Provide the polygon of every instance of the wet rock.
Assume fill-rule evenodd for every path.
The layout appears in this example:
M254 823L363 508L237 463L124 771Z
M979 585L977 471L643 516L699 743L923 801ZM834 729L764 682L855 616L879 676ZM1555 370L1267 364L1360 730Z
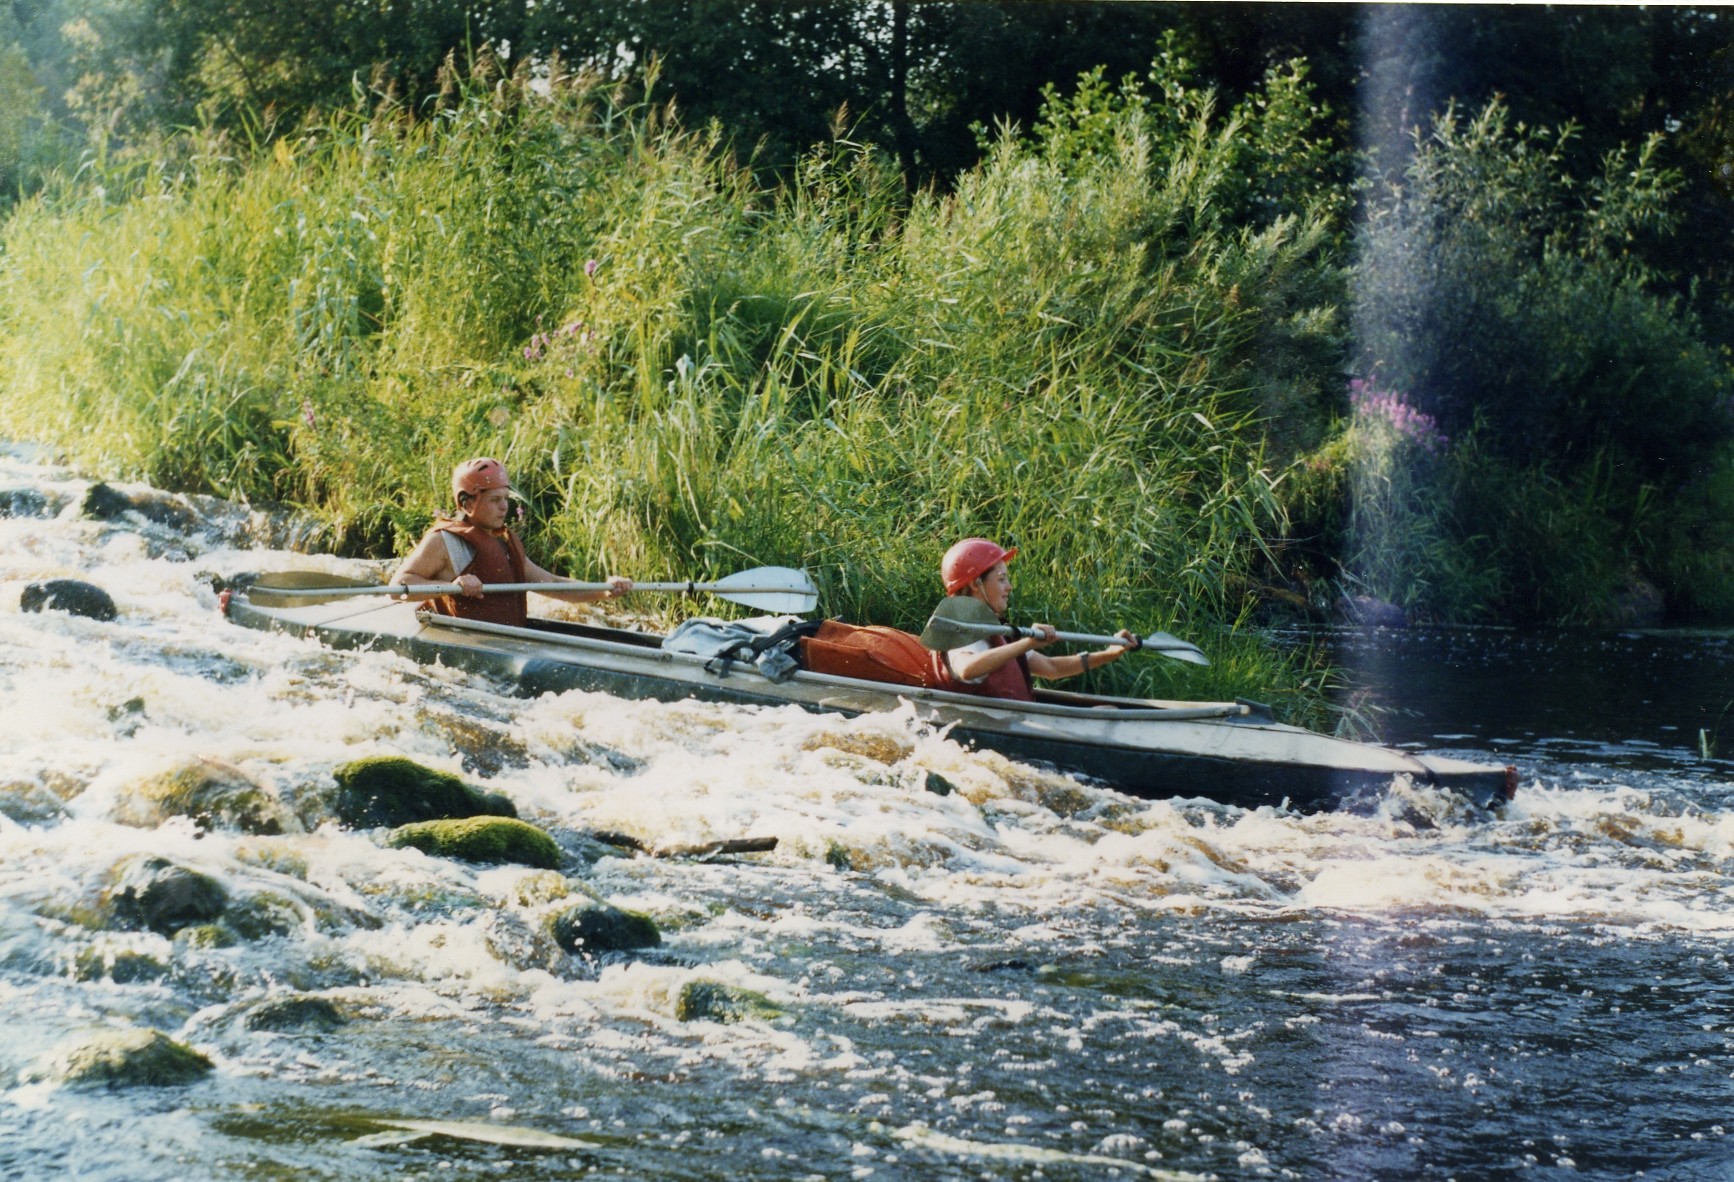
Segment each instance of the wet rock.
M491 816L419 822L394 829L386 843L395 848L416 848L430 855L480 863L511 863L546 869L559 869L563 862L559 848L545 832L530 824L511 818Z
M245 897L230 904L225 913L225 926L241 939L252 941L291 934L305 927L303 911L294 901L281 894L265 891Z
M49 1054L32 1074L36 1079L76 1088L155 1086L172 1086L191 1082L214 1070L211 1061L202 1053L152 1028L97 1030L61 1045Z
M16 781L0 782L0 814L20 825L53 825L65 818L66 810L60 798L46 786L37 781Z
M265 837L303 831L301 824L271 787L258 783L231 764L201 756L133 786L117 813L117 821L151 829L171 817L189 817L203 830L224 829Z
M310 995L295 995L264 1002L247 1013L242 1024L251 1031L286 1032L302 1031L329 1032L346 1025L349 1020L327 999Z
M942 797L951 795L956 789L955 785L944 777L936 773L930 771L925 773L924 784L925 791Z
M343 823L353 828L398 827L418 822L486 816L511 818L517 815L514 805L502 795L482 792L453 775L431 769L404 758L387 756L365 759L342 765L333 770L339 789L334 806Z
M1404 609L1387 601L1364 595L1343 595L1338 602L1338 616L1344 622L1363 627L1406 628L1409 622Z
M146 929L170 936L188 926L215 921L222 915L229 899L227 890L214 878L159 856L139 855L122 862L117 868L112 885L103 899L114 926L131 929Z
M24 587L20 597L20 609L24 612L36 612L56 610L104 621L114 620L118 614L114 601L106 591L90 583L69 579L54 579L38 583L30 583Z
M660 930L650 916L595 902L587 902L560 913L552 919L550 926L556 942L568 952L590 955L658 946L661 942Z
M117 984L125 984L158 980L168 975L169 967L164 961L147 953L126 949L93 947L81 950L74 959L73 976L80 981L110 980Z
M234 933L222 925L215 923L204 923L185 927L175 933L173 940L176 952L198 951L232 946L235 942Z
M90 486L81 505L81 514L99 520L113 520L131 512L136 512L148 520L183 532L197 525L196 515L184 505L161 494L126 495L101 481Z
M774 1019L784 1012L758 992L713 981L697 980L685 984L677 997L676 1018L682 1021L706 1020L723 1023Z
M41 492L31 489L0 489L0 517L27 517L36 518L49 516L48 500Z

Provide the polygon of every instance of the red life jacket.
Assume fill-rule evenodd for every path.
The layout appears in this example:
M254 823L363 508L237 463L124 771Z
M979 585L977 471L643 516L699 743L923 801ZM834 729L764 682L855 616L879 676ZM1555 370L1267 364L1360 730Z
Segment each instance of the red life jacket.
M1023 701L1033 701L1033 687L1026 654L1020 654L1017 658L989 674L981 682L971 683L958 679L951 668L947 652L942 651L931 654L935 676L941 688L955 692ZM990 647L998 647L1010 642L1002 637L988 637Z
M473 552L472 560L457 574L472 573L485 584L527 582L527 559L520 540L508 529L501 536L466 521L443 520L435 523L434 530L455 535L468 543ZM528 623L526 593L487 594L479 598L463 596L442 596L428 601L428 609L441 614L520 627Z

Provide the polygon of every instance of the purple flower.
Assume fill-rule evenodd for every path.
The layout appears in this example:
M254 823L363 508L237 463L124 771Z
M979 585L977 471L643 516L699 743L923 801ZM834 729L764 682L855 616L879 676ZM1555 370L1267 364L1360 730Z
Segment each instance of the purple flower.
M584 265L584 271L587 277L594 277L599 267L599 262L595 259L588 259Z
M302 417L309 429L316 429L316 417L314 407L310 399L304 399L301 405L301 411Z
M1357 419L1382 422L1391 428L1399 438L1412 441L1430 454L1448 447L1449 439L1440 429L1434 417L1411 406L1398 393L1375 390L1367 380L1355 379L1349 384L1352 409Z

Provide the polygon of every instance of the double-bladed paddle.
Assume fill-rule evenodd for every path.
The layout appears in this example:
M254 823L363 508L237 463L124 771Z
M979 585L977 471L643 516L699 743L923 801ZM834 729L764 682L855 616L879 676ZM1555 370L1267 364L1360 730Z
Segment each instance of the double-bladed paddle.
M1035 629L1018 627L1004 623L985 602L970 596L947 596L938 605L918 639L928 650L943 651L961 647L981 638L995 635L1019 638L1039 635ZM1209 661L1196 646L1164 632L1155 632L1141 639L1141 647L1181 661L1198 665L1208 665ZM1060 631L1057 639L1075 643L1129 645L1126 640L1117 636L1083 634Z
M630 592L706 593L762 611L786 614L805 614L817 607L818 592L804 571L781 567L761 567L733 574L712 582L635 582ZM461 589L454 583L405 585L380 584L313 571L292 571L260 575L247 589L248 602L263 608L285 608L319 604L343 598L373 595L405 595L411 598L461 594ZM482 586L483 593L607 591L608 583L558 582L491 584Z

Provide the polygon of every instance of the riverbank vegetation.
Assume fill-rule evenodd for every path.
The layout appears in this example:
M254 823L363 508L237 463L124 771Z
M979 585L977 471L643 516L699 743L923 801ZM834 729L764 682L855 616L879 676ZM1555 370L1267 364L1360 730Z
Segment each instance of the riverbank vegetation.
M496 453L513 468L532 550L574 575L701 576L766 562L809 567L823 583L828 613L918 629L937 593L936 559L953 538L976 532L1016 541L1019 614L1083 628L1165 628L1204 642L1217 663L1200 672L1153 660L1117 664L1122 690L1308 698L1315 674L1253 640L1242 624L1323 617L1357 595L1398 604L1413 620L1607 622L1664 609L1677 618L1734 618L1734 387L1728 354L1655 245L1680 232L1683 180L1650 138L1585 161L1575 127L1520 124L1501 101L1438 111L1398 156L1356 155L1303 60L1275 63L1237 92L1217 87L1171 34L1144 73L1116 80L1099 68L1047 91L1029 123L977 128L980 158L937 185L911 188L906 158L855 138L845 122L774 176L741 159L722 124L686 122L660 98L654 68L626 75L449 63L412 108L382 89L317 109L292 129L221 123L170 132L142 126L45 178L0 229L0 434L49 443L96 474L313 510L344 553L402 553L445 502L445 472L463 455Z

